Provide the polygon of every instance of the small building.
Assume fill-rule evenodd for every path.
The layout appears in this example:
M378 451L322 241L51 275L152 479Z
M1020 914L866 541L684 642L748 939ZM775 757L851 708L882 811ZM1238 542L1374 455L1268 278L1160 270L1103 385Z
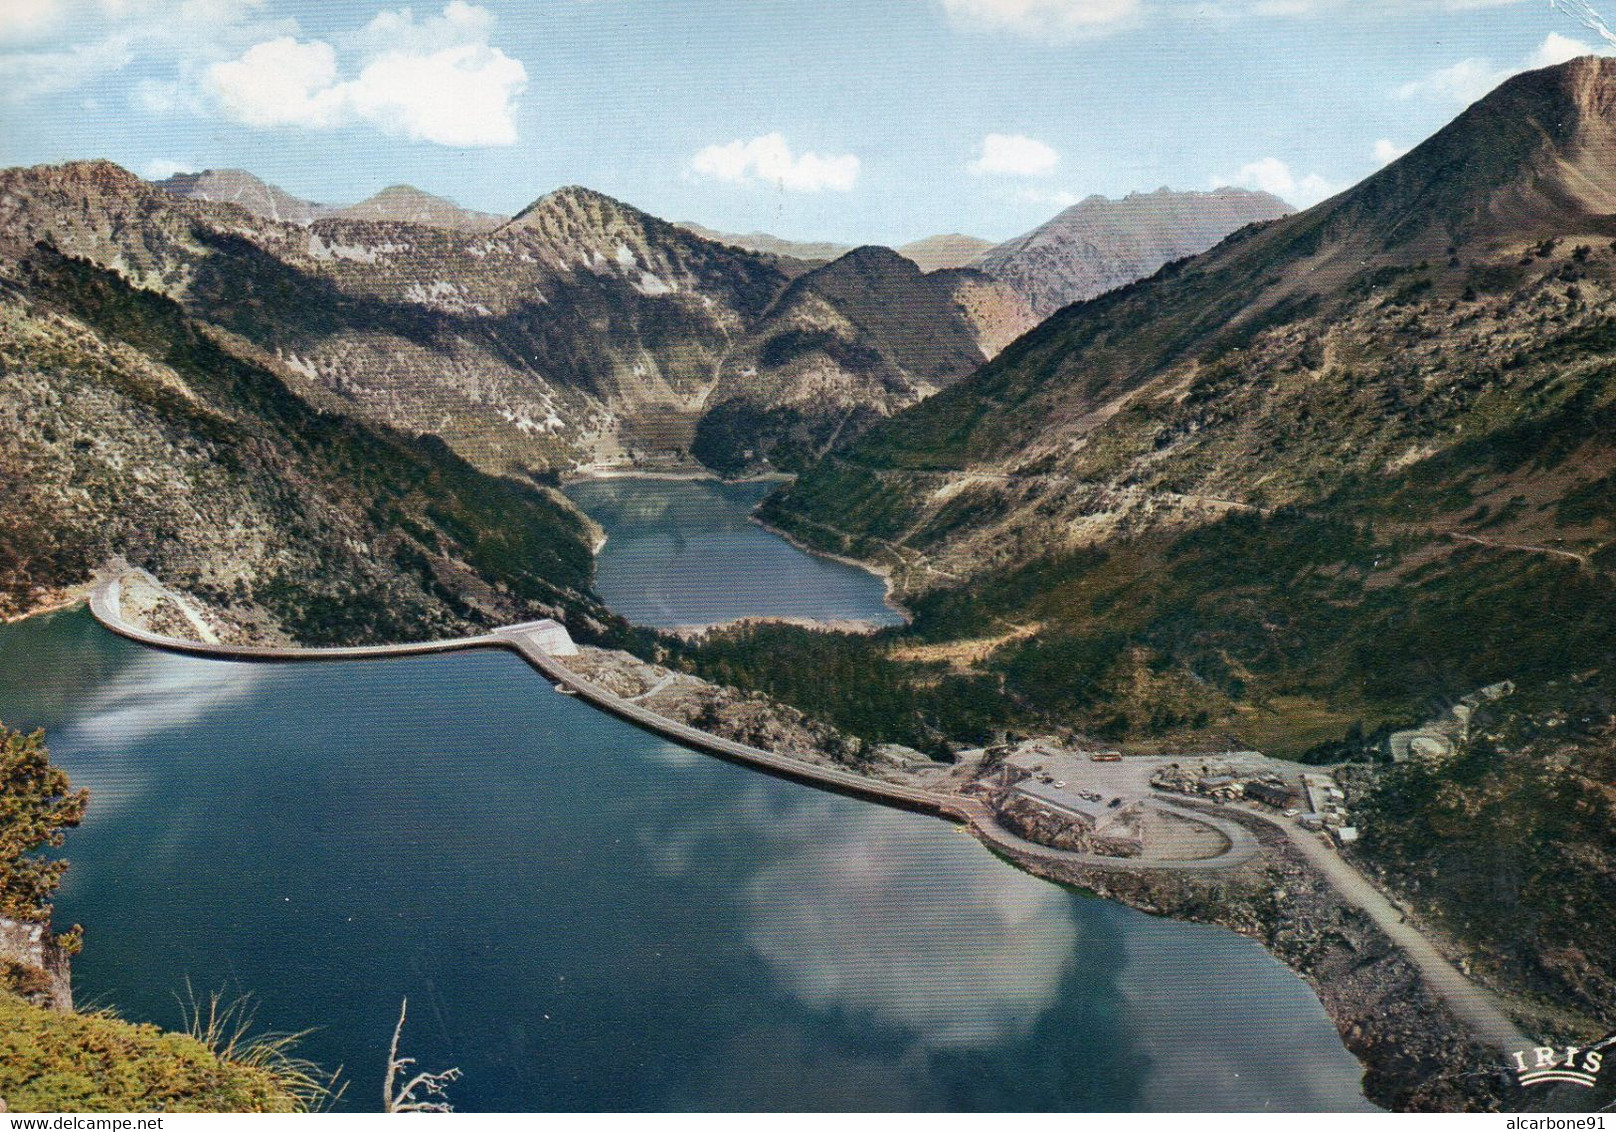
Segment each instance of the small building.
M1121 762L1123 757L1121 751L1112 750L1108 751L1097 751L1090 754L1090 760L1094 762Z
M1244 796L1245 788L1239 780L1230 775L1219 775L1203 779L1199 785L1200 792L1219 800L1234 800Z
M1359 831L1357 827L1353 826L1339 826L1334 831L1335 835L1340 843L1347 844L1357 841L1359 838Z
M1321 830L1324 826L1324 816L1317 812L1305 812L1298 816L1298 823L1302 828L1312 831Z
M1014 786L1014 793L1034 801L1044 808L1070 819L1083 828L1098 833L1103 833L1121 817L1131 817L1138 809L1138 805L1125 803L1119 807L1110 804L1099 794L1086 797L1078 791L1028 778Z
M1245 797L1258 801L1277 809L1284 809L1289 806L1294 796L1290 788L1282 784L1255 781L1246 783L1244 787Z

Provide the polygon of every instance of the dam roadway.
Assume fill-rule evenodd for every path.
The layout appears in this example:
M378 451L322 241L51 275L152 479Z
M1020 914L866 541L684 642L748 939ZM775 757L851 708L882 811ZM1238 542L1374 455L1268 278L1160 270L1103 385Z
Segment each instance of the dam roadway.
M1212 827L1224 837L1229 846L1217 857L1184 860L1128 859L1056 849L1024 840L1002 826L992 808L979 799L878 780L842 768L810 763L702 731L651 711L577 675L544 642L571 641L559 623L547 620L503 627L489 633L447 641L332 648L292 648L204 643L172 638L129 623L121 614L121 581L116 577L97 583L88 602L94 618L110 631L150 647L196 656L235 661L286 662L384 659L493 648L515 652L556 686L599 709L678 744L792 780L863 799L939 817L967 826L980 840L1014 859L1120 871L1199 871L1238 868L1257 856L1260 846L1251 832L1239 823L1151 798L1145 803L1158 810ZM1303 846L1301 831L1267 818L1282 827L1303 854L1345 901L1365 912L1415 964L1427 985L1485 1042L1507 1052L1533 1046L1485 990L1465 977L1356 870L1318 843Z

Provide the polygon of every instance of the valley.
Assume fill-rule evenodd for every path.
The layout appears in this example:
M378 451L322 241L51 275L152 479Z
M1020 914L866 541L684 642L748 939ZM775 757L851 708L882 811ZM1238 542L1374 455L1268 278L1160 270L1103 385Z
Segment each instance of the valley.
M654 881L696 887L739 980L670 943L670 971L626 951L585 995L605 1030L627 1026L609 982L670 994L679 968L795 1048L787 1080L758 1082L759 1105L795 1100L824 1067L817 1042L858 1072L826 1105L1053 1104L1092 1042L1050 1035L1073 1001L1072 922L1129 942L1205 922L1249 936L1307 982L1293 1019L1333 1068L1318 1085L1265 1086L1301 1106L1492 1110L1590 1099L1525 1091L1498 1055L1536 1043L1590 1043L1616 1027L1616 169L1616 58L1589 56L1515 75L1369 178L1301 211L1251 188L1091 197L1003 244L954 233L887 248L677 225L580 185L558 188L505 217L395 184L352 206L305 201L238 169L146 180L106 160L0 170L0 634L69 668L100 656L140 703L165 694L146 669L201 683L226 672L285 754L295 705L453 688L451 706L398 712L446 731L455 702L484 710L445 745L519 791L499 790L514 850L471 884L457 923L477 924L507 868L535 901L576 902L580 891L523 862L560 859L678 937L701 934L658 902ZM907 1000L832 1024L820 954L803 960L764 911L806 851L844 881L901 842L937 858L990 907L1000 890L1046 912L1047 947L987 915L1008 942L978 957L978 905L935 925L974 981L1008 960L1015 985L939 1022ZM628 1082L533 1064L479 1102L688 1106L736 1099L720 1080L669 1083L691 1004L674 1001L653 1045L656 1071ZM67 751L121 803L137 775L92 721L119 708L90 687L41 696L15 663L0 703L67 726ZM480 810L465 798L444 807L437 752L403 742L410 780L396 804L444 838L469 877ZM169 730L186 738L152 774L203 810L212 803L178 774L210 740L226 745L238 786L257 773L240 736L201 707ZM981 1057L1044 1066L1061 1085L984 1086L930 1025L984 1034ZM940 850L938 835L802 783L959 821L983 844ZM380 799L370 738L321 724L343 774ZM514 938L585 968L588 944L507 907ZM927 900L919 880L852 894L869 915ZM461 646L513 648L562 694L528 683ZM358 666L327 685L258 661L325 658ZM298 899L375 920L378 911L336 881ZM1072 889L1176 921L1153 929L1091 909ZM69 604L90 594L94 616L154 652L101 639ZM386 821L355 830L357 860L381 868ZM300 1019L312 1004L270 963L263 978ZM560 967L523 985L563 1018ZM1083 1102L1137 1104L1148 1089L1133 1078ZM579 755L571 734L622 757L604 768ZM88 891L109 909L107 842ZM713 1033L696 1044L716 1066L736 1048ZM1109 984L1084 991L1145 1025ZM919 959L929 951L904 924L894 946ZM1151 1104L1194 1103L1188 1086L1165 1089ZM767 773L691 761L693 748ZM1302 984L1271 962L1263 985ZM160 946L132 944L149 976ZM344 1041L380 1009L365 1002Z

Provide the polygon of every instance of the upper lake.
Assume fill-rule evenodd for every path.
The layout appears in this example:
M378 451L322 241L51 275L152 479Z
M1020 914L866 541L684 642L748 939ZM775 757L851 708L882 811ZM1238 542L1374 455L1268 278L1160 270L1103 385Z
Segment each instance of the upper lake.
M708 480L678 480L623 477L580 481L567 485L566 494L605 529L608 540L598 556L596 588L609 606L634 623L660 628L717 623L752 616L863 621L879 625L901 624L902 616L884 601L885 583L859 567L806 554L749 519L751 512L776 484L764 482L725 483Z

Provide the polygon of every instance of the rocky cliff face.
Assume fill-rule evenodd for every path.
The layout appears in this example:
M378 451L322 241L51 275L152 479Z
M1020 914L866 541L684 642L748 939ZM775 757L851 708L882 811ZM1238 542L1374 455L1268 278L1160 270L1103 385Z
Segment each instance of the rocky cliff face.
M0 253L0 616L28 610L50 593L80 584L114 556L123 556L196 599L228 639L320 643L424 639L544 615L563 615L584 634L602 611L589 594L594 526L551 490L482 475L436 440L422 440L313 407L268 366L246 359L233 338L154 292L138 290L117 274L44 246L11 248Z
M1135 193L1117 201L1095 195L1067 209L1035 230L982 253L969 264L1018 290L1041 319L1071 303L1086 300L1149 275L1168 262L1205 251L1233 232L1250 223L1276 219L1292 211L1289 205L1271 194L1228 188L1207 192L1175 192L1164 188L1152 193Z
M913 390L894 403L889 374L856 364L872 350L931 386L965 373L1027 321L987 298L983 282L963 288L989 352L970 347L941 373L929 355L930 338L918 333L867 340L864 326L901 320L908 295L864 293L842 309L852 365L831 358L821 375L840 392L823 410L792 397L797 378L762 359L737 367L730 357L765 325L803 267L714 243L586 189L559 189L501 225L413 191L391 190L357 208L283 224L263 218L262 183L229 194L253 207L204 198L220 189L218 175L186 197L158 189L105 162L0 172L0 238L22 248L43 243L116 272L136 286L165 295L227 336L232 351L268 368L314 402L410 432L436 435L488 471L523 473L604 464L687 459L699 423L712 407L767 387L809 410L811 429L829 435L851 405L876 418L913 399ZM745 433L735 436L737 450L764 448ZM952 342L958 317L950 313L944 333Z
M65 1013L73 1011L70 960L67 951L57 943L47 922L25 921L0 916L0 994L8 990L34 1005Z

